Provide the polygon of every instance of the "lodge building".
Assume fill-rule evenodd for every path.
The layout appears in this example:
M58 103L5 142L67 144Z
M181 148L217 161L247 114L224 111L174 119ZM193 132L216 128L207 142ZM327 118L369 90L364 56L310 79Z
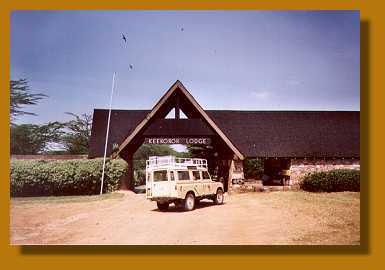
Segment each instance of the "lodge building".
M122 188L132 187L133 171L133 155L143 143L158 144L197 144L212 145L218 161L218 175L222 177L226 190L231 188L232 175L237 171L242 171L243 161L248 158L257 158L265 160L265 170L286 170L290 172L289 181L282 184L297 185L306 172L328 170L339 168L360 168L360 111L246 111L224 110L204 110L197 102L180 81L176 81L151 110L112 110L107 155L118 155L129 163L129 173L122 181ZM90 146L89 158L103 157L104 147L108 115L108 109L94 109ZM171 110L175 110L175 119L167 119L166 117ZM180 117L181 110L186 115L186 120ZM119 146L113 153L114 144Z

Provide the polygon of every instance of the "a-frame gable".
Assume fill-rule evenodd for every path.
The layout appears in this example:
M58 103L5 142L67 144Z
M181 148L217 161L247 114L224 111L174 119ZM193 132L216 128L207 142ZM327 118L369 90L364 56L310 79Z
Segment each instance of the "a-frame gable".
M126 139L120 145L118 153L120 153L134 138L146 125L156 114L162 106L172 95L179 88L181 91L189 101L206 121L225 142L229 147L235 154L239 159L243 160L244 158L243 154L240 152L230 140L215 123L207 114L194 98L187 90L181 82L177 80L155 105L153 108L146 116L136 127Z

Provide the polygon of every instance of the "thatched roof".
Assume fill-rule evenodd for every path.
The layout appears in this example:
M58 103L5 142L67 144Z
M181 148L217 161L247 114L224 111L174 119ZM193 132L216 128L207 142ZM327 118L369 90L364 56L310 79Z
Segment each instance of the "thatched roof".
M245 157L360 157L360 112L356 111L248 111L204 110L207 114ZM113 110L111 117L108 153L111 153L113 143L121 144L134 129L146 116L151 110ZM96 109L94 111L89 157L98 157L103 156L108 110Z

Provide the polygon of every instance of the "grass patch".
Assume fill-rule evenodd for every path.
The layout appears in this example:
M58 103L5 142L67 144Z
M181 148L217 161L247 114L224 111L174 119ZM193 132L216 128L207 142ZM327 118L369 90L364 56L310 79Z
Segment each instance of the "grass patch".
M48 203L82 203L89 202L106 200L113 199L121 199L125 196L124 195L123 193L119 193L113 192L115 193L108 193L100 195L73 196L54 196L32 197L23 197L11 198L11 202L17 205L31 204Z

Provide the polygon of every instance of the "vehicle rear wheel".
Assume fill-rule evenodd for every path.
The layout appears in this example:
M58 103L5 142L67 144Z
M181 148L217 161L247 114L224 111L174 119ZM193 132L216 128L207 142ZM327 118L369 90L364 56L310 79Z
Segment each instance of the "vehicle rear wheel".
M159 210L164 211L162 210L167 210L169 206L169 203L165 203L157 202L157 206Z
M195 205L195 197L192 193L188 193L186 196L186 197L184 201L184 207L185 211L190 211L194 209Z
M214 198L214 204L219 205L224 203L224 195L222 190L220 189L218 189Z

